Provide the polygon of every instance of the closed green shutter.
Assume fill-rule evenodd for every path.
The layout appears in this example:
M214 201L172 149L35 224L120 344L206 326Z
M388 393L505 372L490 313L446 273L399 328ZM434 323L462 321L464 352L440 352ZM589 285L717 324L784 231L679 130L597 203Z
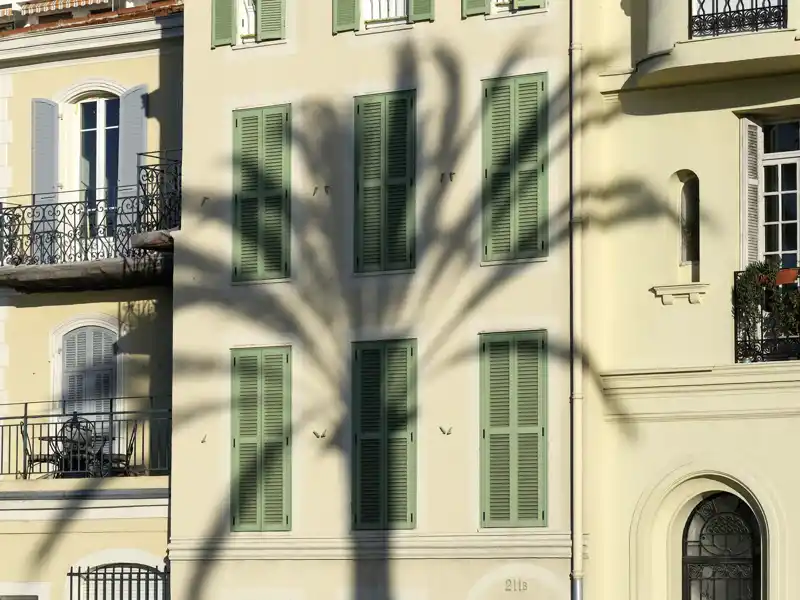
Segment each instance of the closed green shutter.
M280 40L284 38L285 24L285 0L257 0L256 7L256 41Z
M497 261L547 256L547 212L546 157L545 76L535 75L487 81L484 86L483 161L484 192L483 197L483 261Z
M483 527L520 527L545 525L546 478L545 409L546 353L544 332L522 332L481 335L481 522Z
M490 0L461 0L462 8L462 18L477 15L482 15L489 14L490 10L489 5Z
M545 0L512 0L512 5L514 9L531 8L540 8L544 7Z
M354 423L354 475L353 512L354 527L358 529L387 529L410 528L415 527L416 477L415 428L416 414L415 341L400 341L360 343L354 345Z
M435 0L409 0L409 22L428 21L434 21L434 10Z
M236 111L234 118L235 139L234 144L234 198L235 210L234 281L252 281L284 278L290 275L291 212L290 201L290 146L291 142L290 119L290 105Z
M356 99L356 179L355 272L371 272L410 269L414 267L416 238L414 191L415 165L415 139L414 92L400 92L383 95L367 96Z
M212 0L212 47L228 45L233 44L235 23L235 11L234 0Z
M233 352L233 441L232 523L234 531L290 530L291 486L291 353L289 348L259 349L237 350Z
M333 34L349 31L357 31L360 17L358 4L359 0L332 0L333 30Z

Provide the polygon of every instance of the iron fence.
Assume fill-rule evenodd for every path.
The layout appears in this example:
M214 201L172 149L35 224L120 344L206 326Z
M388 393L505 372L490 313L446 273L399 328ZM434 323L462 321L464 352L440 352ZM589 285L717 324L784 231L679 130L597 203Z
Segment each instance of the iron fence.
M169 566L166 562L163 569L135 563L117 563L85 568L71 568L68 574L69 600L170 600L170 577Z
M139 180L137 185L126 188L85 189L55 193L8 197L0 205L0 266L49 265L127 257L137 263L155 263L159 261L158 253L134 248L130 240L137 233L180 227L181 201L181 164L179 151L143 154L139 156Z
M796 282L782 284L767 276L755 275L746 271L735 272L732 294L732 309L734 321L735 359L737 363L792 360L800 358L800 293Z
M788 27L788 0L689 0L689 38L710 37L734 33L751 32L774 29L783 29Z
M165 475L169 473L171 449L171 410L167 407L161 407L151 398L111 398L93 400L95 410L76 412L64 403L29 403L0 406L3 415L0 419L0 475L12 475L18 478L74 478L146 475Z

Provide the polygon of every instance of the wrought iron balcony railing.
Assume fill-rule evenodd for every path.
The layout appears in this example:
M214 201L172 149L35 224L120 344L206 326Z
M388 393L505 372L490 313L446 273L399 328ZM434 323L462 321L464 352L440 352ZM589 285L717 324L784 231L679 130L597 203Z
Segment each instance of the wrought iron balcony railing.
M111 407L93 412L70 412L69 407L46 402L0 405L0 476L13 476L18 479L41 478L76 478L145 475L168 475L170 467L171 435L171 412L169 408L155 408L151 398L116 398L94 400L95 407Z
M792 360L800 358L800 291L797 283L798 269L777 269L760 262L749 266L747 270L735 272L732 296L735 342L735 359L737 363Z
M131 258L147 262L147 258L158 259L150 251L135 248L131 238L138 233L179 228L181 212L181 163L178 152L171 154L165 153L140 154L139 181L137 189L87 189L55 194L8 198L0 204L0 266L50 265L117 258Z
M689 0L689 38L711 37L734 33L751 32L774 29L785 29L788 25L787 15L788 11L788 0Z

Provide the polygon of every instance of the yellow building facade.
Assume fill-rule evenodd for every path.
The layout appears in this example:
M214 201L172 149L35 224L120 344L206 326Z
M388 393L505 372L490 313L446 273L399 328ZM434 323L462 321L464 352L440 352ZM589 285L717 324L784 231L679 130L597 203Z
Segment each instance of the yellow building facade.
M1 279L0 458L0 540L6 552L0 572L0 596L81 600L118 597L124 584L130 597L165 598L171 427L171 257L137 238L179 226L181 117L182 2L98 2L51 3L19 2L3 11L3 30L0 34L0 124Z

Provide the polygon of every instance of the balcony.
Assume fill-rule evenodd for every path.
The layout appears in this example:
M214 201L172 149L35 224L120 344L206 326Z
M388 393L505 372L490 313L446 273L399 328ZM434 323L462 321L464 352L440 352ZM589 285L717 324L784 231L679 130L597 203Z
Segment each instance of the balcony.
M678 2L671 0L647 0L647 23L646 56L637 63L636 73L637 83L648 86L675 85L708 81L771 75L794 70L800 65L800 50L795 40L800 16L800 10L789 10L789 0L685 0Z
M181 207L181 170L180 151L140 154L138 187L126 195L124 190L80 190L55 194L7 198L0 203L0 287L8 287L23 293L119 288L170 284L172 239L169 232L180 227Z
M116 398L94 400L95 408L109 408L95 412L69 412L64 404L56 406L51 402L0 405L0 479L65 479L132 476L163 476L169 474L171 442L171 411L166 408L155 408L151 398ZM122 406L126 410L113 410Z

